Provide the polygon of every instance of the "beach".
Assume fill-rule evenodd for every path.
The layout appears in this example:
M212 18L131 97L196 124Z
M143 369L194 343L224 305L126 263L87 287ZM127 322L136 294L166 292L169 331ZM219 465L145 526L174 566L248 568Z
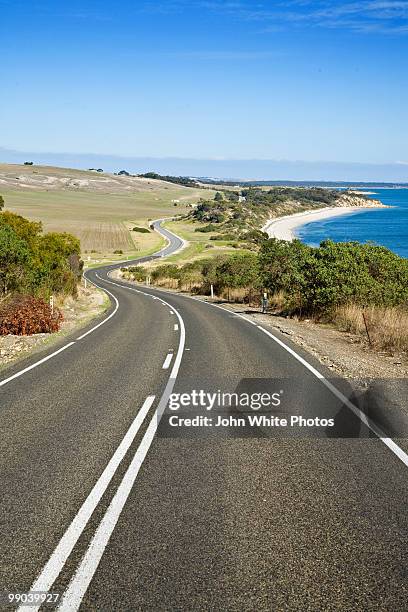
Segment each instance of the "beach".
M266 223L262 230L267 233L270 238L274 238L282 240L291 241L296 238L296 229L311 222L320 221L339 216L354 214L366 210L372 210L374 206L345 206L343 207L334 207L317 209L294 214L272 219Z

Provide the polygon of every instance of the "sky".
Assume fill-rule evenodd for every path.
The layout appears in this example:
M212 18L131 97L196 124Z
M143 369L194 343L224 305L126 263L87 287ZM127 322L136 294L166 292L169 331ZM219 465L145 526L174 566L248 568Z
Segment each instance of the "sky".
M90 154L128 159L148 158L175 159L212 162L215 172L238 159L236 170L242 178L287 178L283 176L264 176L264 172L299 173L295 178L307 179L308 167L321 174L313 178L345 180L348 166L360 173L359 178L378 170L377 180L408 180L408 0L317 1L303 0L264 2L253 0L173 0L108 2L91 0L50 1L0 0L1 95L0 100L0 161L15 151L43 154L46 162L58 154L67 154L81 165ZM247 172L241 160L251 160Z

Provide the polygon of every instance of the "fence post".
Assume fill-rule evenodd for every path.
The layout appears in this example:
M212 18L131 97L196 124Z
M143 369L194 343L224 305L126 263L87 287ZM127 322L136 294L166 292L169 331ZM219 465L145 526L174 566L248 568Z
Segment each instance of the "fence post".
M368 339L370 345L372 345L372 344L368 328L368 326L365 314L365 306L363 306L362 314L366 331Z

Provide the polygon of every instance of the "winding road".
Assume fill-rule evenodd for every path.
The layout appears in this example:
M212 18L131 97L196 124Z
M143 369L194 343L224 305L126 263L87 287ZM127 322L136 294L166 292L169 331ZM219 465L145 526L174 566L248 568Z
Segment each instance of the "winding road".
M111 305L106 315L57 345L4 371L0 383L1 404L0 505L0 588L3 609L16 609L16 605L7 606L5 593L51 592L61 595L53 606L66 611L201 610L407 610L408 461L403 442L385 438L357 407L357 399L346 381L332 379L332 373L282 336L241 315L194 298L127 283L111 275L117 264L86 272L86 278L109 293ZM231 418L241 414L246 422L250 411L227 406L217 412L231 425L216 427L216 412L200 408L168 410L169 395L196 392L265 393L272 388L282 400L274 415L280 418L320 419L322 425L244 427ZM183 241L154 222L170 243L158 254L138 261L166 256L181 248ZM213 426L179 425L181 418L213 417ZM21 610L39 609L33 604Z

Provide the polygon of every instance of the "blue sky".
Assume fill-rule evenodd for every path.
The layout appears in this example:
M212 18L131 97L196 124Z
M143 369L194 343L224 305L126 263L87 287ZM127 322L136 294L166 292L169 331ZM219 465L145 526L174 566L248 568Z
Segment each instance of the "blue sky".
M6 149L40 152L92 153L130 157L166 157L210 159L262 159L315 162L359 162L363 164L394 164L408 173L408 141L408 0L319 1L295 0L284 2L193 0L99 2L86 0L68 2L0 0L1 71L0 146Z

